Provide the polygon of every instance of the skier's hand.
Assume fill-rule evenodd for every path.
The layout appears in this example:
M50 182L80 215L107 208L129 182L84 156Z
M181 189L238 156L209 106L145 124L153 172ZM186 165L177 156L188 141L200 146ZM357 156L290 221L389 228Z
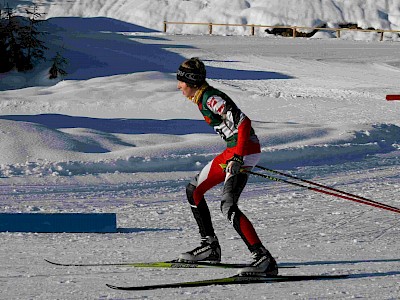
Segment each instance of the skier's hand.
M227 162L227 166L225 170L228 173L235 175L239 173L240 173L241 167L242 167L244 163L243 161L243 157L239 155L235 154L234 155L231 159L230 158Z

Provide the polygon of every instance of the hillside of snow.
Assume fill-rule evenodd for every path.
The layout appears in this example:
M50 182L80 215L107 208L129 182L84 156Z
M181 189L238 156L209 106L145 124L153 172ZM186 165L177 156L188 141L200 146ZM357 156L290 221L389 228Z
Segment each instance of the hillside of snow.
M111 1L88 1L82 0L65 2L57 0L53 1L44 0L38 3L41 9L46 12L48 18L64 16L95 17L102 16L120 20L158 30L162 30L162 21L169 21L242 24L280 25L290 25L314 27L325 23L330 27L336 27L340 24L353 23L362 28L368 28L400 30L400 3L396 0L327 0L323 1L305 0L288 0L284 1L276 0L225 0L221 1L215 0L155 0L147 1L133 0L127 1L121 0ZM173 26L171 30L176 33L205 33L205 27L191 27ZM228 28L216 29L216 32L235 33L243 33L244 28ZM8 1L11 6L20 5L21 9L32 1L18 0Z
M63 55L69 60L66 80L58 81L45 79L43 71L4 74L0 84L1 134L0 171L3 176L57 174L72 174L143 170L154 171L164 168L147 158L168 161L174 156L174 170L199 169L208 161L210 156L222 149L223 144L190 103L181 96L176 87L175 70L185 57L199 56L207 62L209 83L229 93L252 119L269 161L275 165L295 165L311 159L317 161L338 161L347 156L362 157L369 154L396 150L399 135L397 103L385 101L385 94L396 94L399 74L398 46L396 42L372 42L337 40L271 38L240 36L192 36L163 34L123 22L105 18L60 17L49 20L48 28L53 32L49 39L56 49L63 40ZM103 32L103 28L110 27L111 23L115 32ZM228 41L230 48L223 47ZM18 85L29 87L17 89Z

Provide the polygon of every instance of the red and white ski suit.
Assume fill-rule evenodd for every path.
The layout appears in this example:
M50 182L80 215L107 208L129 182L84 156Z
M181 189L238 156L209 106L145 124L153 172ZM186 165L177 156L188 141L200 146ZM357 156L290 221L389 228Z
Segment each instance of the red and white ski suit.
M237 203L240 195L246 185L248 177L246 173L241 172L235 175L226 173L222 165L226 165L229 160L235 155L242 156L244 164L243 167L250 170L259 162L261 150L259 142L251 125L251 121L235 104L227 95L216 89L207 85L199 90L200 94L196 95L196 102L207 123L211 125L214 129L227 143L227 148L220 154L207 164L193 180L187 185L187 196L202 237L209 236L215 236L209 210L206 202L204 196L207 191L218 184L224 183L221 204L221 210L236 230L251 251L258 247L261 243L259 238L253 226L249 220L238 207Z

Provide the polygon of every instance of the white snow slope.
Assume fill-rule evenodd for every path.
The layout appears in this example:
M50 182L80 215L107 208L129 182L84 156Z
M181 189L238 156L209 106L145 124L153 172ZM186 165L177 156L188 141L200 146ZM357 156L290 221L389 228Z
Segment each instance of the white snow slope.
M226 92L251 119L264 148L259 164L400 208L399 158L400 148L400 101L385 101L386 94L400 94L400 65L398 36L386 36L382 43L374 34L358 33L337 39L321 34L309 39L277 38L261 32L252 37L240 29L218 28L218 35L193 35L206 32L202 27L171 27L166 34L160 32L163 20L269 24L316 25L326 22L332 26L346 22L356 23L363 27L398 29L400 25L400 1L267 1L188 1L39 1L48 19L49 58L60 49L69 62L67 78L57 82L46 79L47 64L27 74L0 74L0 212L117 212L119 234L74 234L0 233L0 299L387 299L400 299L399 214L259 177L251 177L239 204L253 222L262 240L279 262L293 262L298 268L281 270L281 274L351 274L350 279L338 280L174 289L144 292L111 291L105 284L136 285L206 279L231 275L235 271L214 269L187 270L114 267L63 268L46 264L44 258L67 262L112 262L169 260L197 245L199 240L196 226L185 198L185 184L225 146L202 118L196 107L182 96L176 87L175 70L185 58L197 56L206 62L210 84ZM246 247L219 211L221 187L216 187L206 195L226 262L246 262L250 259ZM25 4L30 1L10 1L10 5Z

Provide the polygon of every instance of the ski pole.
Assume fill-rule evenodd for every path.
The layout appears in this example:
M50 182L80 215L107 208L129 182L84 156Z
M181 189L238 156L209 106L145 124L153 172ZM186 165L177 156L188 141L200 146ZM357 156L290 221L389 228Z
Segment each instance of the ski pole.
M400 209L393 207L389 207L382 203L378 202L374 203L360 199L353 198L343 195L323 190L313 187L308 186L298 183L290 181L276 177L264 174L254 172L250 171L246 171L247 173L265 178L266 178L273 181L281 182L308 189L313 191L318 192L348 200L360 203L387 210L392 211L398 213L400 213Z
M327 186L311 181L304 179L285 173L275 170L267 168L262 166L256 165L257 168L267 171L293 179L298 180L302 182L320 187L325 189L343 194L353 198L362 199L360 200L366 201L380 205L382 205L396 210L400 210L399 208L395 207L389 205L374 201L370 199L360 196L343 191Z

